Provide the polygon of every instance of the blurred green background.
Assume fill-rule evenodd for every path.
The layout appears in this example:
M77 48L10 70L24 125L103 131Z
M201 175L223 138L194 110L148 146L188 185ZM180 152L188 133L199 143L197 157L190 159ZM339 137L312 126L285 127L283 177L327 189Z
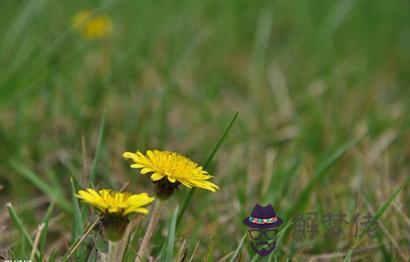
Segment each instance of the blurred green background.
M357 211L379 210L399 186L401 190L382 216L384 228L376 239L363 238L362 245L369 246L393 242L397 245L410 245L409 193L407 180L410 164L410 140L408 111L410 104L410 2L403 0L276 1L210 0L182 1L91 1L3 0L0 4L0 183L0 247L24 255L30 250L12 223L3 204L12 202L29 232L34 231L52 201L56 203L49 229L46 251L63 255L70 245L72 236L71 177L82 187L88 186L88 175L92 172L101 124L103 128L96 167L96 187L119 187L130 179L129 191L152 193L149 181L130 168L122 158L122 152L156 148L177 151L203 164L235 113L239 112L238 119L209 168L221 190L216 193L196 192L177 238L177 248L185 239L189 258L199 240L194 261L230 259L247 230L242 221L256 203L272 203L278 214L288 221L298 212L314 211L319 213L343 211L350 217ZM278 253L303 261L306 257L351 248L353 241L347 225L345 237L337 241L328 241L322 236L304 240L292 238L291 231L278 248ZM85 39L72 24L73 16L84 10L108 17L112 23L112 33L101 39ZM155 253L164 237L174 208L181 205L189 190L183 189L170 202L153 243ZM245 240L236 259L250 260ZM135 234L139 237L144 233L141 229ZM386 259L390 252L380 252ZM403 255L409 257L409 249Z

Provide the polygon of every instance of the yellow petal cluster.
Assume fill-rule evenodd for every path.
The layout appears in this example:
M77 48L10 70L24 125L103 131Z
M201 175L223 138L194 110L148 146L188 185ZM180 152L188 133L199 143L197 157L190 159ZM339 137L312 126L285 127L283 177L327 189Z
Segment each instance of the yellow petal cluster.
M145 193L137 194L133 194L125 192L116 192L112 190L108 189L103 189L98 191L89 188L85 190L79 190L76 197L80 199L84 202L89 204L93 206L103 213L110 215L124 217L134 213L148 214L149 210L143 207L153 202L155 198L149 196Z
M80 31L82 36L87 39L95 39L102 38L106 37L111 34L112 30L112 24L111 20L108 16L102 15L96 16L92 16L91 12L87 11L83 11L78 13L73 17L72 21L73 27Z
M213 178L202 167L186 157L170 151L148 150L145 155L138 151L136 153L126 152L123 155L124 158L134 160L130 167L141 169L141 174L151 173L151 179L154 181L158 181L165 177L172 183L178 182L189 188L196 187L208 190L215 192L219 187L207 180Z

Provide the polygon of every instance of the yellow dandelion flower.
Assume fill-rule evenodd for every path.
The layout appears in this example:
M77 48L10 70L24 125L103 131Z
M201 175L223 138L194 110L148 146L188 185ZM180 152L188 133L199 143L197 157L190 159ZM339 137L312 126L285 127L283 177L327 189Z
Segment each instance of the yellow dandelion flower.
M94 16L88 11L83 11L78 13L74 16L72 20L72 24L81 34L84 38L89 39L98 39L103 38L109 36L112 32L112 23L109 17L104 15Z
M117 241L121 239L129 222L128 216L135 213L148 214L148 209L143 207L153 202L155 198L149 197L146 193L138 194L133 194L125 192L118 192L108 189L103 189L98 191L89 188L85 190L79 190L76 197L96 208L103 214L101 222L103 227L104 234L107 239L111 241Z
M126 152L123 155L124 158L133 160L135 162L130 166L133 168L141 169L141 174L151 173L151 179L157 186L157 194L159 198L165 199L169 197L177 187L181 184L189 188L196 187L208 190L215 192L219 187L208 180L213 177L211 176L200 166L188 158L174 152L154 150L148 150L145 155L138 151L136 153Z
M145 206L153 202L155 198L149 196L145 193L137 194L133 194L125 192L116 192L109 189L103 189L98 191L88 188L88 189L79 191L76 197L80 199L84 202L93 206L98 209L102 213L108 215L114 216L125 217L133 213L137 213L146 214L150 211L143 206Z

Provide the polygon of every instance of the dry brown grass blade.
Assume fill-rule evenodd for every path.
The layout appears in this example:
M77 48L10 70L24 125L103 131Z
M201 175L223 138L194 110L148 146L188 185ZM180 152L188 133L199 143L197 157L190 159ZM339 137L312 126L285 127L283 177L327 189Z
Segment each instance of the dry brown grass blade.
M34 261L35 255L37 251L37 246L38 246L41 234L45 226L45 223L41 223L38 227L37 234L36 232L34 243L33 241L33 246L32 251L30 256L30 260L33 261Z
M126 230L123 237L120 241L119 246L119 250L118 254L121 258L124 256L127 246L129 247L128 241L131 234L135 228L138 223L140 222L141 218L142 217L137 217L131 221Z
M396 202L393 202L393 206L397 212L398 212L409 227L410 227L410 219L402 210ZM400 204L400 206L403 206L403 204Z
M137 256L134 262L138 262L142 260L141 259L147 255L148 255L149 250L148 246L155 230L156 226L157 225L160 218L161 203L160 201L156 201L154 205L153 209L151 212L151 218L150 220L144 236L141 244L140 245Z
M195 257L196 251L200 243L200 241L198 241L197 244L196 244L190 259L189 258L189 262L193 261L194 257Z
M177 257L177 261L181 262L185 261L185 260L187 253L188 250L187 249L185 246L186 246L186 239L184 239L180 248L180 251Z
M102 216L99 216L89 227L83 235L79 240L68 252L65 257L63 257L62 261L67 261L71 256L78 248L80 245L89 234L100 221L102 218Z
M377 221L380 226L380 227L385 235L389 240L392 244L396 250L400 250L400 246L394 238L390 233L386 227L382 222L382 221L379 220ZM367 200L362 194L360 194L361 198L365 201L364 202L372 213L375 213L375 211L371 205ZM404 261L409 261L409 257L408 257L402 252L400 252L398 253L403 260Z
M232 251L230 252L223 257L218 260L218 262L222 262L226 261L234 255L235 251Z

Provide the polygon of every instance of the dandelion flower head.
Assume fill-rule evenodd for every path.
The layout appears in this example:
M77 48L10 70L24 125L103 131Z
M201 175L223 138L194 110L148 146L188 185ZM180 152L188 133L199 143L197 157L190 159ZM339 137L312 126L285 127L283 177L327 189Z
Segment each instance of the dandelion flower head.
M102 213L106 215L113 216L125 217L131 214L136 213L146 214L149 212L147 208L143 207L153 202L155 198L149 196L145 193L137 194L133 194L125 192L116 192L110 189L103 189L98 191L89 188L85 190L79 190L76 197L80 199L84 202L98 209Z
M123 154L123 158L130 159L134 162L131 166L133 168L141 169L140 174L146 174L150 173L152 181L157 182L168 182L176 185L181 184L189 188L195 187L205 189L214 192L219 189L218 186L207 180L213 177L199 165L186 157L170 151L149 150L144 154L138 151L136 153L126 152Z
M90 11L82 11L73 16L72 23L73 27L77 29L85 39L98 39L103 38L109 36L112 32L112 24L111 19L107 16L103 15L93 16Z

